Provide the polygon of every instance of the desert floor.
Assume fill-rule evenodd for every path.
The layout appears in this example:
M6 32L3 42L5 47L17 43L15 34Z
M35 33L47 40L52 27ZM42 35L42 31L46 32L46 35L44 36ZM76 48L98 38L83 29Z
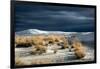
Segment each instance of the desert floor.
M68 49L58 50L58 52L57 53L53 53L53 51L51 50L47 50L47 53L44 53L40 55L33 55L30 53L32 50L32 48L30 47L26 48L15 48L15 59L17 64L15 65L30 65L41 64L45 64L60 63L65 63L78 62L93 61L94 59L94 50L92 48L86 47L86 56L85 57L81 59L77 59L75 55L74 56L74 52L69 52Z

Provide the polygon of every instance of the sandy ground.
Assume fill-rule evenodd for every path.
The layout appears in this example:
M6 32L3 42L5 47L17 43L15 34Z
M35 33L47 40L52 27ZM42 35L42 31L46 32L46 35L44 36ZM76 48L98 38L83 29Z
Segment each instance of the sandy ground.
M40 55L33 55L30 53L32 50L32 48L30 47L26 48L15 48L15 60L17 60L17 65L28 65L43 64L58 63L63 63L78 62L93 61L94 59L94 50L90 48L87 48L86 46L86 56L85 57L81 59L77 59L75 55L74 56L74 52L69 52L69 50L68 49L58 50L57 53L53 53L53 51L51 50L47 50L47 53L44 53Z

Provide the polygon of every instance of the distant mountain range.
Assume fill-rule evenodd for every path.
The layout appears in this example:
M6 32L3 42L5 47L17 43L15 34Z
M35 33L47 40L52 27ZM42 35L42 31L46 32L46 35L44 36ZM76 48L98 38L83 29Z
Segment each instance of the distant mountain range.
M27 29L29 30L18 31L20 32L15 32L15 35L27 35L25 36L30 35L35 35L42 34L46 35L51 34L59 34L66 35L75 34L77 32L68 32L56 31L46 31L35 29Z
M55 34L59 34L64 35L68 37L72 36L73 35L77 36L80 40L85 41L89 41L94 40L94 32L70 32L56 31L47 31L35 29L27 29L29 30L18 31L20 32L15 32L15 35L19 35L18 36L22 35L27 36L36 35L45 34L43 35Z

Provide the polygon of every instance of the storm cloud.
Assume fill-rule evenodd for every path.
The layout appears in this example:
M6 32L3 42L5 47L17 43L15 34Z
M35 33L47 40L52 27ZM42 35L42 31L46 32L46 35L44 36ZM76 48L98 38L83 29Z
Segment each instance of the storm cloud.
M78 7L62 6L56 6L46 5L36 4L38 5L34 4L32 5L16 4L15 11L16 12L15 17L15 29L16 31L20 31L28 29L37 29L51 31L58 31L73 32L93 32L94 30L94 29L95 17L94 19L95 12L94 8Z

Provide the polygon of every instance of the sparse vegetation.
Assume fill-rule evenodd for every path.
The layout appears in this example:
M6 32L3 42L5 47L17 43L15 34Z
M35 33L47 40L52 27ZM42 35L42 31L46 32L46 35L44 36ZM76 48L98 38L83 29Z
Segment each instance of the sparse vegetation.
M41 52L39 54L45 53L47 48L48 44L53 45L55 44L59 46L61 45L61 49L63 49L67 48L68 44L68 43L64 36L60 35L50 35L46 36L42 35L37 35L39 36L17 36L15 39L15 47L20 47L18 46L22 47L35 46L36 50L36 52ZM35 53L34 49L33 52L34 53Z
M44 54L42 53L47 53L48 48L49 49L53 51L53 54L58 54L58 51L61 50L66 50L67 47L68 49L70 45L69 45L67 37L66 39L65 36L61 35L45 35L47 36L43 35L38 35L36 36L16 36L15 39L15 47L19 47L17 46L24 47L29 47L30 46L32 50L31 49L30 53L33 57L34 55L37 56ZM74 40L72 42L72 47L70 47L74 49L74 52L77 58L80 59L84 57L85 55L85 51L84 47L81 42ZM34 60L36 59L32 59L32 62L28 64L32 64L30 65L35 64L48 64L53 63L52 60L53 59L44 59L40 58L38 61L38 59ZM20 60L22 59L17 58L15 59L15 63L18 67L18 65L24 65L29 63L25 63ZM63 58L62 62L64 60Z
M74 48L74 50L76 57L80 59L84 57L85 57L85 49L81 42L79 41L73 41L72 48Z

